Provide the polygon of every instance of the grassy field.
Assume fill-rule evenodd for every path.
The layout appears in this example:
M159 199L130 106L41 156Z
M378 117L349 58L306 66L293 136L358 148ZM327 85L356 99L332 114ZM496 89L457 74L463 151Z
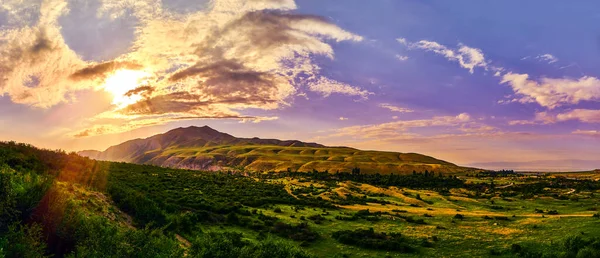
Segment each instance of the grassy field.
M325 147L321 148L311 147L292 147L261 145L237 145L231 146L226 145L222 146L198 147L189 148L177 147L167 149L157 154L153 152L153 158L145 163L158 165L165 164L171 167L182 167L191 166L196 162L204 160L216 160L215 166L224 169L242 168L248 171L297 171L306 172L315 170L320 171L347 172L357 167L364 173L379 173L383 174L398 173L410 173L414 171L443 171L449 173L469 171L472 169L460 167L453 164L420 154L373 151L365 151L343 147Z
M295 211L290 206L280 205L281 213L277 213L270 209L262 210L266 214L293 223L301 223L299 218L322 215L326 220L318 224L311 224L315 230L326 237L336 231L352 228L373 228L377 231L388 232L400 232L409 237L431 240L436 246L432 248L422 248L420 252L408 255L434 257L480 257L490 255L490 250L507 250L515 243L542 248L561 242L567 234L576 234L600 236L600 219L592 217L598 208L599 198L590 197L591 192L568 193L571 190L558 191L571 197L577 197L579 201L559 200L543 196L538 196L528 199L495 197L482 199L466 197L466 192L458 189L449 195L441 195L434 191L399 188L382 188L369 185L346 182L319 194L326 197L329 193L375 196L390 203L384 205L377 203L346 205L334 210L310 209ZM408 254L399 253L370 251L341 244L329 238L309 247L308 249L324 258L333 253L345 253L354 257L379 257L387 255L393 257L404 257ZM346 216L360 210L386 213L377 221L338 221L335 216ZM392 215L400 215L424 220L424 224L413 223ZM308 187L307 183L285 180L285 184L295 187ZM558 215L547 214L547 210L556 210ZM463 219L455 218L456 214L464 215ZM538 208L546 213L536 212Z

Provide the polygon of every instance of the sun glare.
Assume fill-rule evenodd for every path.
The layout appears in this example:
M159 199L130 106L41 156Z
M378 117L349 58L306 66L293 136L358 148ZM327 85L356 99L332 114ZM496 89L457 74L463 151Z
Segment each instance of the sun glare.
M119 109L135 103L143 98L138 94L132 94L128 96L126 94L130 91L144 85L148 84L148 80L151 74L143 71L129 70L118 70L113 74L106 79L104 86L104 90L112 94L113 98L112 104L116 105Z

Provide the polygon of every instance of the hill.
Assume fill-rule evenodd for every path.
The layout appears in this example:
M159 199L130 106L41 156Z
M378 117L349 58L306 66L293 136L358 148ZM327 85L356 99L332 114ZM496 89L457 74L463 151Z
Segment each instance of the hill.
M231 169L253 171L291 171L306 172L313 171L348 172L355 168L359 168L364 173L379 173L383 174L421 172L426 170L440 172L465 172L473 169L458 166L451 163L420 154L376 151L365 151L347 147L329 147L315 143L308 143L295 140L286 140L251 138L238 138L228 134L217 131L207 126L193 127L179 128L144 139L131 140L109 148L103 152L95 151L81 151L80 155L100 160L127 162L176 168L200 170L227 170Z

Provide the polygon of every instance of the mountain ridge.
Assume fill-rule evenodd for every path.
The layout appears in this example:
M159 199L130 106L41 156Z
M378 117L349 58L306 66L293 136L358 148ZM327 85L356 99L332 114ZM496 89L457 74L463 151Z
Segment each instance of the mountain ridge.
M177 168L200 170L215 170L238 169L252 171L298 171L302 172L313 171L349 172L356 167L367 173L409 173L413 171L420 171L459 172L473 170L470 168L460 167L455 164L417 153L405 153L378 151L366 151L348 147L329 147L321 144L290 140L251 138L238 138L226 133L220 132L207 126L199 127L192 126L183 128L176 128L164 133L144 138L133 139L110 147L103 151L88 150L77 153L81 155L100 160L146 164Z

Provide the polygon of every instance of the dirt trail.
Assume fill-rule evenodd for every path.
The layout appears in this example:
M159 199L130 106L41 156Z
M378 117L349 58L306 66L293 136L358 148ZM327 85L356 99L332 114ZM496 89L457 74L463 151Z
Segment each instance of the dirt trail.
M296 199L299 199L295 194L294 195L291 189L291 186L288 184L286 184L284 188L286 191L287 192Z
M189 241L178 234L175 234L176 239L186 247L188 248L192 245L191 244Z
M496 187L496 189L502 189L510 187L514 185L514 183L509 183L511 184L507 185Z

